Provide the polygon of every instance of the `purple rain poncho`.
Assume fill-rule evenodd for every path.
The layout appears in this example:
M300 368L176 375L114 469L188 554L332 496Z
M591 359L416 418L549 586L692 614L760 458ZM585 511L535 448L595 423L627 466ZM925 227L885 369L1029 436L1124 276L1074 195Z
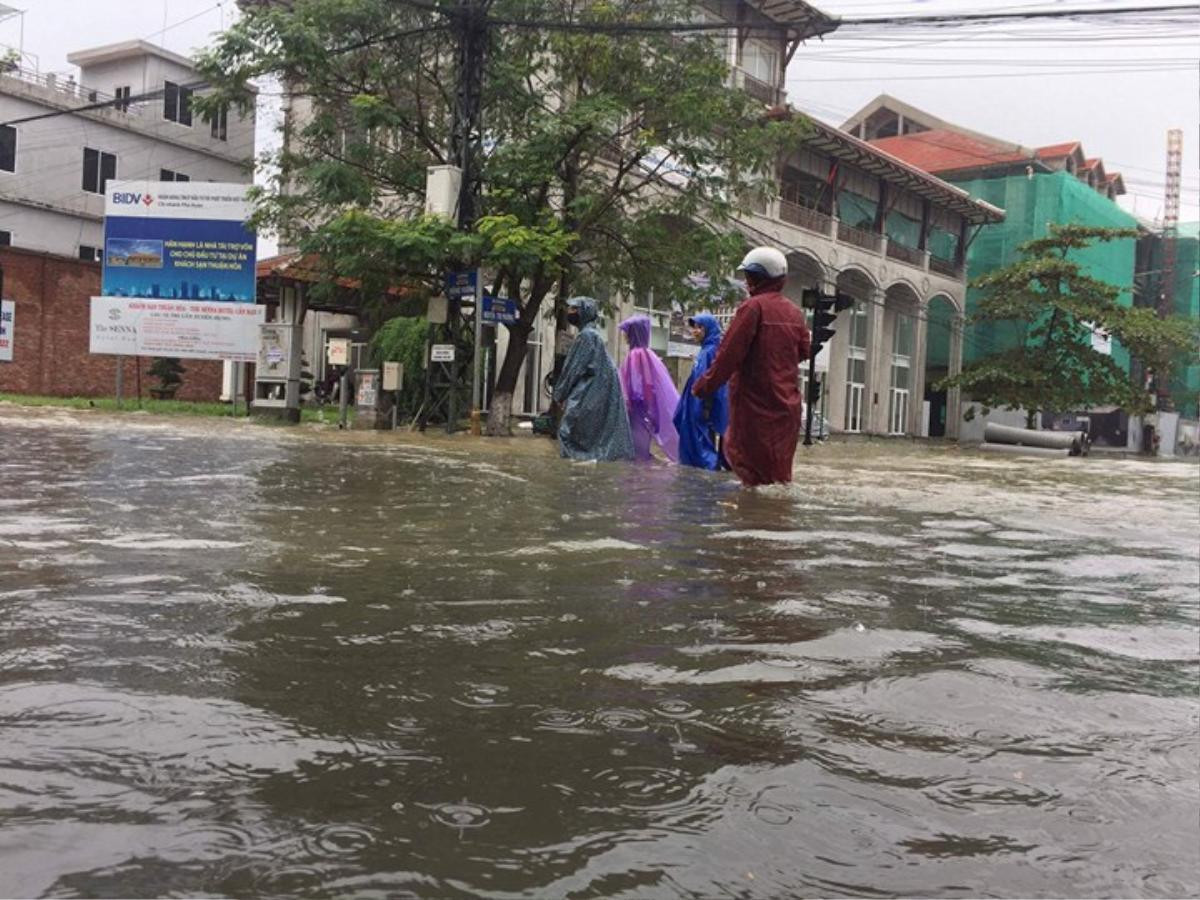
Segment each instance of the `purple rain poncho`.
M656 440L666 457L673 462L678 462L679 439L672 419L679 401L679 394L669 373L659 357L650 349L651 323L648 316L638 314L621 323L620 328L626 335L631 349L620 370L620 377L628 411L636 460L651 460L650 446L652 437Z
M598 314L596 301L585 296L568 300L568 306L578 309L580 331L571 346L554 385L553 398L563 409L558 431L561 456L569 459L609 461L633 459L634 453L628 418L616 368L595 325Z

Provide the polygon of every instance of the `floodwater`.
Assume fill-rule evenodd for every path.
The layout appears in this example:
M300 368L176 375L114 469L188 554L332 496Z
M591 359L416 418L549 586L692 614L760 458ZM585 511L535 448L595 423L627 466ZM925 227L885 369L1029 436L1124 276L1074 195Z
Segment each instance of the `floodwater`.
M891 444L821 446L800 464L797 487L748 493L705 472L560 463L547 441L401 443L372 436L303 433L218 422L158 423L0 410L0 896L477 897L620 898L864 896L1194 896L1200 892L1199 471L1195 465L1108 459L1028 460Z

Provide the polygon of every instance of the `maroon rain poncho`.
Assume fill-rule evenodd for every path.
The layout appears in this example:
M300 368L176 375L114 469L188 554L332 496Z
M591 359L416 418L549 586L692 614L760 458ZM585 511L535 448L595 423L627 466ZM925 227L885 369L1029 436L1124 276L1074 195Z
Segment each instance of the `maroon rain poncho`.
M730 419L722 447L730 466L746 486L790 482L802 416L802 404L799 386L799 365L809 357L811 336L803 311L781 293L783 278L758 284L736 312L710 370L693 386L693 394L702 397L713 393L728 380L730 387Z

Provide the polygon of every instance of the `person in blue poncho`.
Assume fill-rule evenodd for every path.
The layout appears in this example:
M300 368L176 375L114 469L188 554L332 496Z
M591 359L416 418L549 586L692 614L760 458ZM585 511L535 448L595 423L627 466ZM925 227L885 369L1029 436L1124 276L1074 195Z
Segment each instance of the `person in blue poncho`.
M716 355L722 336L721 326L711 314L701 314L687 319L701 345L674 416L674 422L679 438L679 464L712 470L727 468L717 444L727 427L729 416L728 387L723 385L710 397L702 400L691 393L694 383L708 371Z
M568 301L568 323L580 329L553 384L553 399L563 410L558 432L561 456L569 459L608 461L634 459L634 448L628 415L616 366L609 356L596 324L598 317L597 301L587 297L576 297Z

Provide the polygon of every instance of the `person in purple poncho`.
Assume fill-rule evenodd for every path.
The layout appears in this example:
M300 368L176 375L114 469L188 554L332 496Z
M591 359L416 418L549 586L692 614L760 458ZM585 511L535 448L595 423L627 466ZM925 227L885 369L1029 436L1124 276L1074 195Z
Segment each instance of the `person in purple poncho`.
M677 463L679 454L679 438L673 422L674 413L679 401L679 394L669 373L659 357L650 349L651 323L648 316L638 315L626 320L619 326L629 345L629 352L620 370L620 379L627 406L635 451L635 459L644 461L652 459L651 440L656 441L666 458Z

